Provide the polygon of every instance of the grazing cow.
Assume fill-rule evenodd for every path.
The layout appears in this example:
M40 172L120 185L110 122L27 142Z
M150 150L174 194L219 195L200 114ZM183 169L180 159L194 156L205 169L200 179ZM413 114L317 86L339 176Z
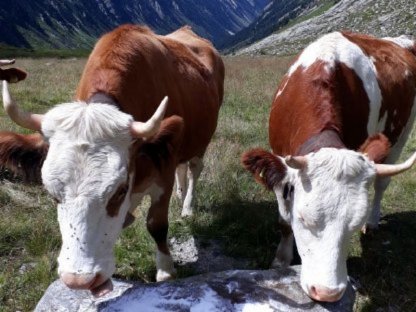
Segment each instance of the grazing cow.
M167 244L168 218L168 207L174 183L176 166L189 163L189 197L202 167L201 160L215 130L219 110L223 96L224 67L221 58L210 42L199 37L188 27L184 27L169 35L159 36L146 27L124 25L103 36L97 43L88 60L78 86L76 95L77 101L56 106L43 115L33 114L20 110L10 97L7 83L3 81L3 99L6 112L18 125L41 132L43 137L35 135L30 143L10 133L2 134L3 139L0 147L1 163L5 165L9 161L23 166L25 162L21 159L10 160L15 156L13 149L32 149L38 145L38 154L44 154L45 158L41 168L41 175L44 186L58 204L58 218L62 239L62 245L58 261L58 271L62 281L72 289L90 289L96 295L102 295L112 289L110 278L116 268L112 250L123 225L131 224L133 211L144 195L150 194L151 202L147 218L147 228L157 244L156 259L157 281L168 280L176 274ZM165 95L169 95L169 103L163 99ZM186 196L185 204L191 204Z
M292 246L295 237L302 264L301 283L304 290L310 297L320 301L335 301L342 297L347 284L346 258L348 242L353 232L362 227L368 218L367 227L376 227L379 221L380 201L389 181L389 177L410 168L416 159L416 153L405 164L395 165L380 164L396 162L412 128L416 110L416 62L414 42L404 37L380 39L360 34L335 32L322 37L307 47L297 58L283 79L276 93L271 110L269 124L269 141L272 153L257 148L242 154L242 164L254 175L256 180L275 192L279 208L282 236L273 265L288 266L292 259ZM375 178L375 195L372 207L367 202L369 185Z

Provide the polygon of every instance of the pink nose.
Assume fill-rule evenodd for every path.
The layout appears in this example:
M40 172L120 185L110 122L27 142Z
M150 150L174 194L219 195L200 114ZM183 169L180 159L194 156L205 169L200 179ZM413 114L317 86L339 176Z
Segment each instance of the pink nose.
M96 279L97 275L93 273L89 274L82 274L66 273L62 273L60 277L61 277L62 282L68 287L72 289L88 289L92 286Z
M308 287L308 295L313 299L319 301L330 302L334 302L340 300L346 288L344 287L340 289L340 288L331 289L324 286L316 285L312 285L314 286Z

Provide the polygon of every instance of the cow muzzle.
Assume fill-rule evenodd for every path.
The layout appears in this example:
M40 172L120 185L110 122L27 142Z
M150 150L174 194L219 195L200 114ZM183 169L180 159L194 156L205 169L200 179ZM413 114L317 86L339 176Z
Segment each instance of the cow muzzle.
M346 289L346 287L333 288L329 288L324 286L318 285L307 286L307 292L308 296L317 301L330 302L335 302L341 299Z
M60 277L63 283L68 287L72 289L79 289L90 290L92 294L96 297L100 297L105 295L113 290L113 285L110 279L105 277L99 273L95 274L94 273L88 274L63 273L62 273Z

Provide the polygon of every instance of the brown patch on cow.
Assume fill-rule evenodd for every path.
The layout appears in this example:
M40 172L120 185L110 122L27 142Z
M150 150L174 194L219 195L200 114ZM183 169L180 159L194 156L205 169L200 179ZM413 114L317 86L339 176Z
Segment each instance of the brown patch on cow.
M22 178L26 182L34 182L38 183L41 182L41 168L48 152L48 145L43 140L42 136L38 134L23 135L11 132L0 132L0 167L9 169L14 174Z
M342 140L346 147L353 150L357 150L361 144L365 141L368 136L367 128L368 118L370 110L369 105L369 98L364 88L362 80L359 77L352 69L348 68L345 64L337 63L334 74L334 80L335 88L333 89L334 95L334 104L337 108L341 121L341 127L340 131Z
M266 186L269 190L273 190L273 187L281 181L285 176L287 171L286 166L281 160L272 154L262 149L258 148L246 152L242 155L241 162L245 169L253 174L257 182Z
M115 100L123 111L132 115L136 121L145 121L150 118L163 98L168 95L169 99L166 116L177 115L183 117L185 126L183 133L184 139L181 146L179 158L185 161L197 156L202 156L216 128L219 109L223 98L224 65L219 54L208 41L197 36L190 29L184 28L166 36L160 36L155 34L147 28L130 25L124 25L105 35L98 41L87 63L77 90L77 99L85 101L95 94L101 92L106 94Z
M139 157L148 157L153 163L155 168L156 168L160 171L173 159L177 159L177 153L183 138L183 128L184 126L182 117L177 116L172 116L163 120L160 130L157 134L142 144L138 150Z
M11 68L7 69L0 69L0 80L5 80L10 83L14 83L25 79L27 77L27 73L24 71L20 69L16 68Z
M121 205L125 199L126 196L129 188L129 184L127 179L127 182L120 185L108 202L107 207L106 206L107 213L110 217L114 217L118 215Z
M276 97L272 106L269 123L269 141L274 153L280 155L296 155L303 145L313 136L318 135L324 131L329 130L339 134L340 138L346 147L353 149L357 149L367 136L367 118L369 111L369 101L364 89L362 82L354 72L343 64L336 64L335 70L329 71L325 68L325 62L317 61L307 68L300 67L294 71L290 77L282 82L279 88L280 90L287 83L280 95ZM323 142L321 147L333 147L333 141ZM341 144L336 143L337 147Z
M368 158L372 160L376 163L383 163L390 151L390 143L387 137L381 133L378 133L368 138L360 148L359 151L362 153L366 154Z
M359 34L343 33L344 36L354 43L360 46L366 55L371 57L374 61L377 72L377 77L382 96L382 103L380 111L380 121L387 113L387 118L385 128L383 132L387 137L393 146L395 144L409 121L416 94L416 58L408 49L403 48L392 42L386 40L382 40L369 36Z
M287 83L280 95L276 97L272 105L269 122L269 140L273 153L284 156L287 155L294 155L301 145L309 139L311 135L319 134L325 128L339 129L340 125L335 109L331 104L333 96L331 92L331 75L326 72L323 62L317 62L307 68L300 67L288 78ZM282 84L279 89L283 88Z

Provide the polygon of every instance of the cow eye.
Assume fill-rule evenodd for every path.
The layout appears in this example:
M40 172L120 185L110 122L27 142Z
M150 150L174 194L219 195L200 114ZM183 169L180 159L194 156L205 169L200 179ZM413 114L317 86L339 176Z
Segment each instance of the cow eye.
M290 183L286 183L283 190L283 196L284 200L291 200L293 196L294 190L294 186L289 184Z

